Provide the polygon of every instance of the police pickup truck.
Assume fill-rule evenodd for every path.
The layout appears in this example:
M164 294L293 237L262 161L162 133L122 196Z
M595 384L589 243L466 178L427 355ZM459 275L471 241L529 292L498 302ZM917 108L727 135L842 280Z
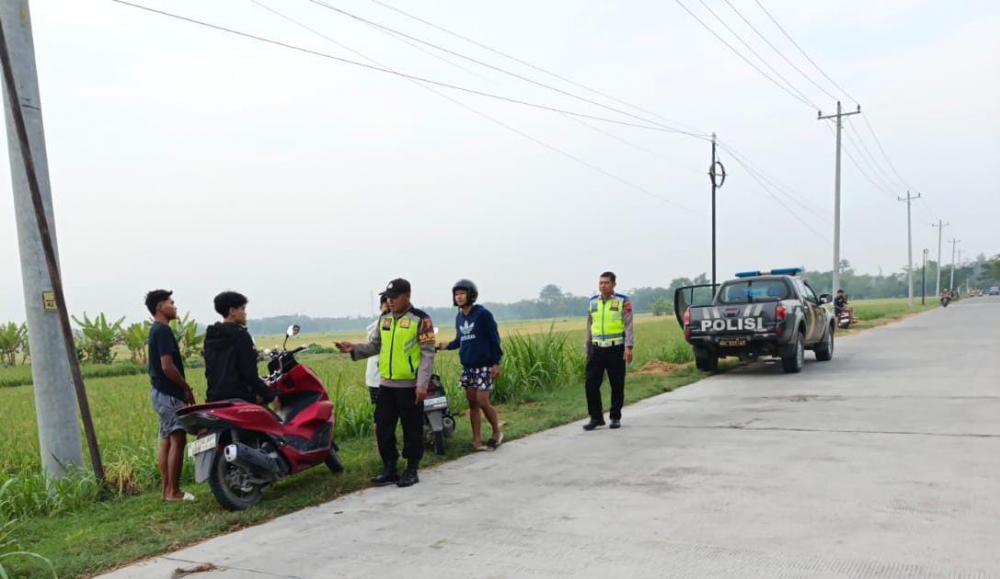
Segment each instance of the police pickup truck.
M706 371L717 371L719 358L738 357L742 360L752 360L762 356L779 356L785 373L798 373L803 367L805 350L813 350L818 361L829 361L833 358L835 321L833 312L823 305L832 302L830 295L817 296L810 286L798 276L802 269L789 268L738 273L735 279L727 281L714 293L711 285L689 286L676 289L674 299L675 313L694 352L697 368Z

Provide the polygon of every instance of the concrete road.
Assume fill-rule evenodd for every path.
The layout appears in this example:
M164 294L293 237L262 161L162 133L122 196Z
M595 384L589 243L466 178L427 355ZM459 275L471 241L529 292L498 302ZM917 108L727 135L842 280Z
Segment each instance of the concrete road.
M792 577L867 578L1000 577L1000 298L973 298L893 325L838 340L832 363L809 362L801 375L784 375L774 363L759 363L626 408L622 429L582 432L580 422L509 443L496 453L480 453L421 473L422 483L410 489L371 489L115 572L108 577L154 579L169 577L175 568L210 562L224 569L197 577L532 578Z

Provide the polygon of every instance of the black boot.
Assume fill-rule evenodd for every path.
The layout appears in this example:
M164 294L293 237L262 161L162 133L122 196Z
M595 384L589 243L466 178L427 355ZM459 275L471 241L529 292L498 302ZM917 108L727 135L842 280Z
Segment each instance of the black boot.
M397 486L402 488L412 486L420 481L417 474L417 470L412 468L406 468L397 483Z
M604 426L606 424L603 418L597 419L592 418L587 424L583 425L583 429L587 431L591 431L595 429L600 426Z
M370 482L377 486L384 486L396 483L401 479L398 474L396 465L385 465L382 473L381 474L370 479Z

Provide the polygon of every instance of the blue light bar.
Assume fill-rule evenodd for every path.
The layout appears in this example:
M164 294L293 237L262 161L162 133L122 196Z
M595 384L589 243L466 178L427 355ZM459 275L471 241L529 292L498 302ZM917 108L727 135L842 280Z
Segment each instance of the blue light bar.
M781 268L768 271L754 271L740 272L735 274L735 277L740 278L745 278L756 277L764 275L797 275L803 272L803 268Z
M803 272L803 268L782 268L780 269L775 269L771 271L771 275L797 275Z

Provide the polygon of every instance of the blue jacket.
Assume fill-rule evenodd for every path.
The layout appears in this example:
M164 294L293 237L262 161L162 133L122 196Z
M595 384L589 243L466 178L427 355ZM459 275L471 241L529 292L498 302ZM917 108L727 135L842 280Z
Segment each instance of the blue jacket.
M500 363L503 355L500 338L497 325L491 313L481 305L474 305L467 316L460 309L456 317L456 338L446 346L445 350L452 350L459 349L460 360L464 368L471 368L488 367Z

